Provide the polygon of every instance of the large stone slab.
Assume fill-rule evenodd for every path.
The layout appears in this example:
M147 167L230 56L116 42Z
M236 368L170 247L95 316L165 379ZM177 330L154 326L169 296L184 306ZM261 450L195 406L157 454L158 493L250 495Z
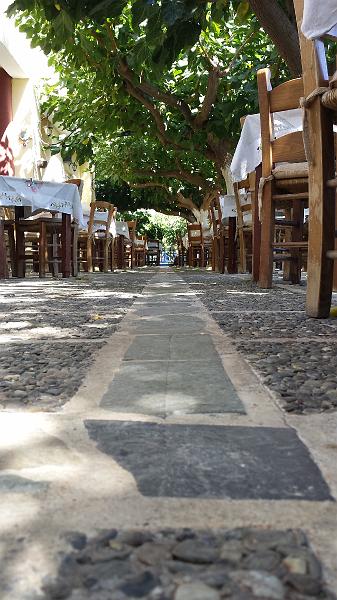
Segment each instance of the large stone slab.
M211 360L132 360L124 362L112 381L102 399L101 406L112 411L136 414L164 416L175 414L198 414L245 413L245 409L223 367L220 359L215 350ZM161 347L155 344L153 349L160 355ZM133 355L145 358L145 351ZM206 344L204 354L211 349ZM184 356L183 350L180 354L176 352L179 358ZM201 345L199 355L203 355L203 349ZM155 352L151 352L150 357L154 358ZM197 336L207 340L208 336ZM167 338L167 349L171 347Z
M219 355L213 343L212 338L209 334L192 334L194 335L168 334L164 333L151 335L141 334L136 336L124 356L124 361L155 360L195 360L208 362L209 361L219 361ZM221 372L224 373L222 366L220 364Z
M124 361L155 360L168 360L170 357L170 335L137 335L132 342L124 356Z
M164 332L167 334L171 334L176 332L191 333L197 333L205 329L205 321L194 314L189 315L187 314L182 315L178 314L170 315L154 314L149 317L145 317L135 321L130 325L130 329L136 333L151 334L156 334Z
M245 414L245 410L243 405L237 394L235 389L225 372L219 357L216 357L213 362L184 361L180 362L176 361L171 361L168 367L166 405L167 414L181 414L238 413Z
M292 428L238 427L175 425L162 425L151 423L98 421L90 420L85 423L89 434L101 451L109 455L134 476L139 491L143 496L160 497L226 499L301 500L316 501L333 500L328 487L307 449Z
M101 402L101 406L114 412L125 413L132 413L146 415L166 416L166 385L168 365L166 362L158 361L159 362L124 363L116 374L107 391L104 395Z

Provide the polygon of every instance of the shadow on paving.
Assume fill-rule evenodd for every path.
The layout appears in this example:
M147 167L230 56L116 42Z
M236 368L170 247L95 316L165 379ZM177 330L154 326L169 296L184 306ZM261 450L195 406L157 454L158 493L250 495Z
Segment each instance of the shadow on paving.
M135 478L139 492L144 496L157 497L284 500L290 499L316 501L332 500L329 489L308 451L292 429L260 427L229 427L198 425L162 425L149 423L91 420L85 422L89 434L101 451L109 455Z
M165 417L174 414L221 414L230 413L245 414L245 409L224 369L219 358L215 361L206 365L202 362L194 361L155 361L139 363L135 361L123 363L102 399L101 406L111 412L150 415Z

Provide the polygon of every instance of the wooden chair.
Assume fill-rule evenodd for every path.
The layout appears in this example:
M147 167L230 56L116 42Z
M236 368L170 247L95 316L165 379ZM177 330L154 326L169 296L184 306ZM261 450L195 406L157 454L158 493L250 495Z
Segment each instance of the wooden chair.
M86 264L86 270L90 272L94 271L95 266L105 273L109 271L109 266L113 267L113 260L111 256L109 259L109 254L114 252L113 243L113 237L110 230L112 221L116 213L116 210L113 204L101 201L95 201L90 204L90 213L88 225L88 232L79 232L79 254L78 259L79 263Z
M211 229L208 230L210 231L207 231L203 230L204 255L204 266L207 267L211 265L212 267L213 263L213 238Z
M147 242L147 237L148 236L145 235L141 236L136 236L136 238L134 241L135 267L140 267L145 266L146 262Z
M127 221L127 225L129 230L129 239L124 238L124 265L133 269L135 265L135 247L136 233L137 219L132 221Z
M210 219L212 224L213 234L213 249L214 255L212 263L214 270L224 274L227 266L227 272L231 274L237 272L236 247L235 233L236 233L236 217L229 217L224 220L220 200L220 196L218 192L212 199L209 206L210 214Z
M299 33L301 52L305 101L303 103L306 111L307 141L307 149L309 165L309 235L307 297L306 308L308 316L319 318L325 318L329 316L330 312L333 281L333 262L337 257L335 234L336 228L336 191L337 185L335 161L333 126L333 121L336 116L337 105L336 100L337 96L336 83L337 71L329 81L327 58L323 39L312 41L305 38L301 32L301 28L303 13L303 0L294 0L295 9ZM326 37L337 39L336 29Z
M270 288L272 284L273 261L291 261L289 277L294 284L300 282L302 258L301 253L307 250L308 245L302 235L304 216L304 208L308 203L308 168L304 146L302 132L294 132L275 139L273 129L273 113L298 108L303 91L303 83L301 78L288 81L269 91L268 84L270 73L268 69L258 71L258 87L261 127L262 155L262 177L260 181L261 227L260 267L259 284L261 288ZM275 212L276 208L284 211L285 217L280 224L284 227L290 228L289 239L282 242L275 242Z
M188 224L187 228L188 234L188 241L189 245L188 249L189 265L191 267L198 266L203 269L205 260L204 255L204 243L202 227L201 223L195 223L193 224Z
M147 244L146 259L146 264L150 266L160 266L160 244L159 240L148 240Z
M214 271L224 273L224 229L221 220L221 209L219 206L219 201L217 195L211 199L209 206L209 218L212 231L212 270Z
M234 190L237 214L237 234L239 241L239 271L243 273L248 272L246 271L252 272L252 250L253 222L254 218L253 211L252 194L255 194L255 173L251 173L248 178L240 182L234 183Z

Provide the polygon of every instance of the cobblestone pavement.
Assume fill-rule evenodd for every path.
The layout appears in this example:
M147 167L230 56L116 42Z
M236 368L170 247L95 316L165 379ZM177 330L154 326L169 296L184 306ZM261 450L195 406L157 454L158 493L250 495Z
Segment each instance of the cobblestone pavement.
M183 276L205 305L224 332L231 336L236 347L260 374L265 384L279 397L285 410L297 414L328 411L335 411L337 407L337 319L309 319L305 313L305 295L298 286L281 285L270 290L263 290L243 276L223 275L206 272L200 272L184 269Z
M26 406L50 410L55 410L71 398L80 385L96 353L107 340L148 281L152 274L144 271L128 273L117 273L105 276L97 274L93 276L82 274L80 278L74 281L28 279L3 281L0 286L0 406L15 409Z
M167 529L154 534L146 530L121 531L107 530L90 539L80 533L71 532L66 537L74 550L62 558L58 574L55 578L46 578L43 584L44 600L67 598L71 600L126 600L130 598L146 598L153 600L218 600L222 599L251 600L278 600L333 599L333 595L324 586L321 566L312 550L304 533L299 530L262 530L245 528L223 531L195 531L187 528L182 530Z
M0 285L0 354L2 409L0 424L0 600L202 600L336 600L337 580L336 545L337 533L336 414L333 393L335 386L335 321L308 321L303 314L304 295L284 287L263 293L243 277L221 276L206 272L146 269L131 273L85 276L75 281L9 281ZM259 370L269 387L280 392L292 414L284 413L255 373ZM312 410L316 414L297 416L292 413ZM325 374L325 386L318 384Z

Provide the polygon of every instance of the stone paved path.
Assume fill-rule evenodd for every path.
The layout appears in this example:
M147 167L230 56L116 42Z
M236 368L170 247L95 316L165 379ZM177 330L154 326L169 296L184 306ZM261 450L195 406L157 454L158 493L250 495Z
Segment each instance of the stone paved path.
M322 421L319 414L309 418L285 416L247 363L180 275L168 270L155 274L105 345L99 351L85 381L71 400L56 412L2 412L0 423L0 522L2 566L0 577L1 600L32 600L56 598L111 600L141 597L162 600L201 600L271 598L282 599L328 598L321 585L319 565L309 549L308 543L324 566L324 577L331 591L337 590L337 511L336 507L337 481L334 456L335 414ZM136 529L143 538L136 543L130 531ZM113 560L115 577L107 577ZM97 537L98 530L108 529L110 533Z

